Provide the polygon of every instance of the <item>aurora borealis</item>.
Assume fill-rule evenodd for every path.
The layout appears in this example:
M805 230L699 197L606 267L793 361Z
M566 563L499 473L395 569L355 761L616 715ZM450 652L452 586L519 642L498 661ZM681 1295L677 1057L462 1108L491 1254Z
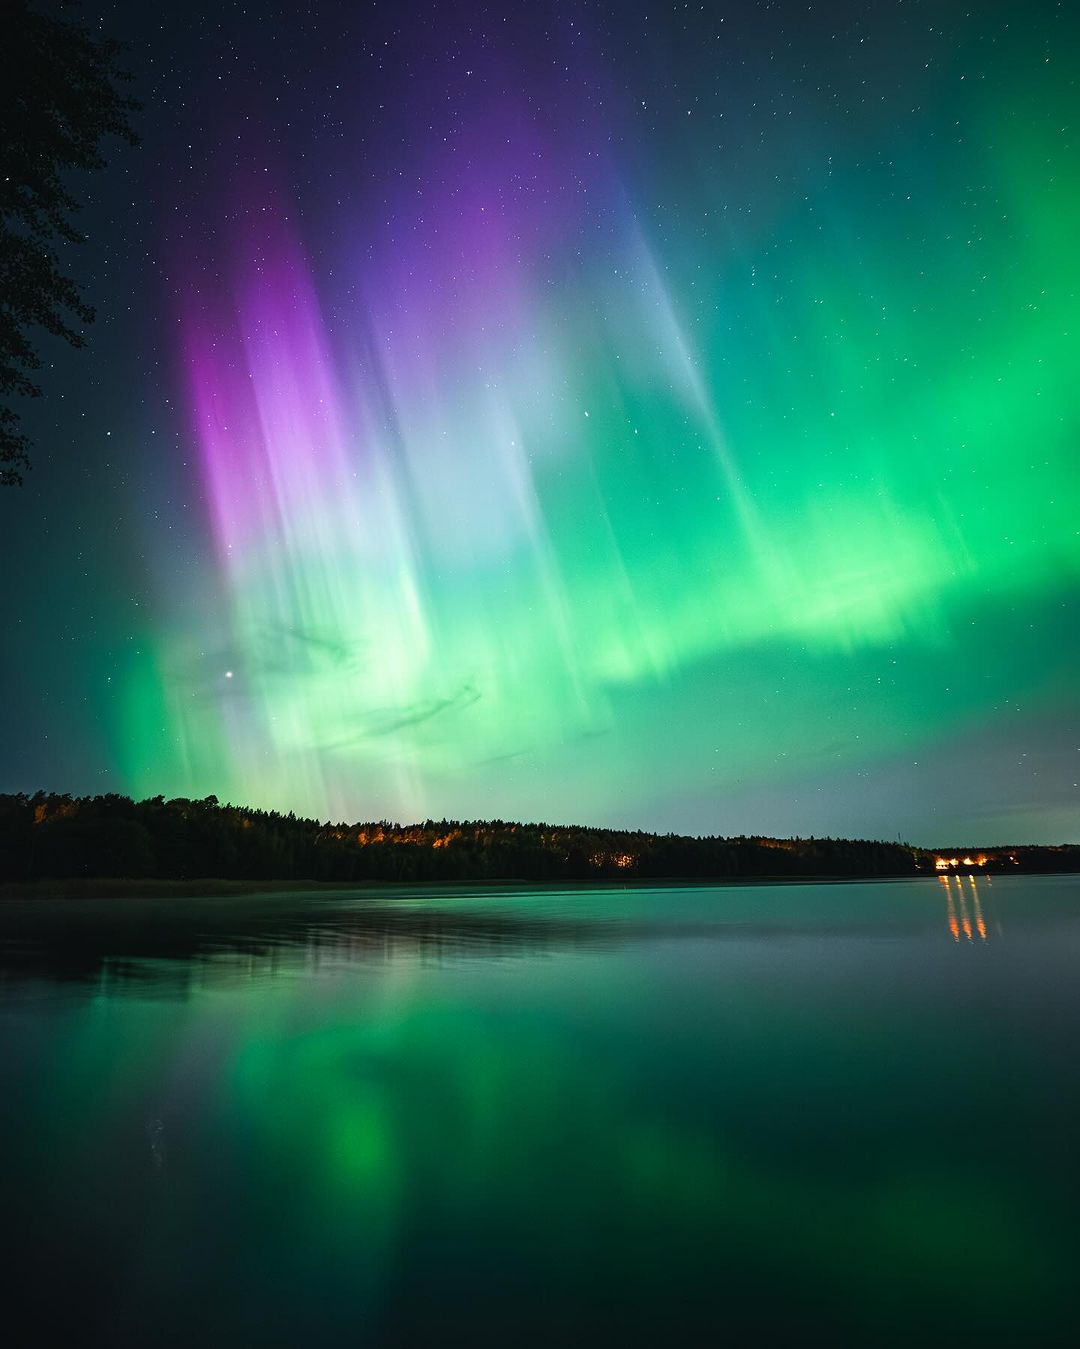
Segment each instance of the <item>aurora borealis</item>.
M1080 770L1080 327L1080 157L1077 152L1076 16L1064 5L874 4L854 19L846 6L650 6L316 7L259 24L239 10L142 15L122 3L103 7L109 27L148 46L142 160L113 178L91 221L87 283L106 320L88 355L56 361L62 396L35 411L50 454L19 498L0 501L13 556L35 557L5 599L4 789L105 790L227 799L332 818L518 817L706 832L826 833L987 842L1075 839Z

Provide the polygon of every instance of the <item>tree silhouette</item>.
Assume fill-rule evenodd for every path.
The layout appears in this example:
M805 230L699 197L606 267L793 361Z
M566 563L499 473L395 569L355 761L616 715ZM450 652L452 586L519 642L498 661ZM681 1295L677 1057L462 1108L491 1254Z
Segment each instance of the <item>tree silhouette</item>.
M106 164L100 146L109 135L138 145L129 117L141 105L120 91L130 76L118 66L122 43L95 36L82 22L42 14L24 0L4 0L0 22L0 485L20 484L23 470L29 466L29 443L11 401L18 396L39 396L42 390L32 376L43 364L30 335L39 328L80 348L86 343L80 327L93 321L94 311L83 298L78 284L61 270L59 249L83 241L71 218L80 206L66 183L70 170L98 170Z

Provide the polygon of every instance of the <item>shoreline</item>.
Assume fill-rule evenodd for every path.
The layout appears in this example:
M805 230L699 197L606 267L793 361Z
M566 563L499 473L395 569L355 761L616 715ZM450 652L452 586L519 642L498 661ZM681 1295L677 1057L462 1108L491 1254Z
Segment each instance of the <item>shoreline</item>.
M234 898L245 896L299 895L328 896L355 893L409 896L459 894L465 891L487 892L626 891L653 889L734 888L752 886L889 883L940 879L944 873L930 872L907 875L767 875L753 876L628 878L622 881L608 878L544 881L508 878L433 882L278 880L211 878L172 879L154 878L74 878L0 882L0 901L105 899ZM969 873L990 879L1003 876L1077 875L1073 872L991 872L978 870Z

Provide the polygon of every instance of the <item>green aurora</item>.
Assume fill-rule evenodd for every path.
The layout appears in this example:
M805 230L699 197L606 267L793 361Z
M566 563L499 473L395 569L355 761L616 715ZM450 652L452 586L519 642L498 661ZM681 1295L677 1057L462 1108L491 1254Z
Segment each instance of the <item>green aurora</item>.
M377 210L354 200L333 210L293 188L229 188L242 207L214 224L212 191L190 208L204 230L171 264L178 317L165 358L181 369L187 509L139 491L169 530L144 537L145 603L93 633L98 658L78 671L85 714L103 727L79 780L41 785L218 797L336 818L535 818L726 833L757 831L1050 841L1076 836L1080 519L1080 161L1075 144L1076 79L1061 44L1070 20L1035 9L1009 23L999 11L896 30L858 77L838 56L772 66L761 109L742 83L720 86L705 57L689 59L659 110L634 107L632 57L584 57L557 97L544 85L523 95L511 40L461 101L449 147L431 147L423 98L377 134L400 133L412 153L406 191L386 168ZM586 126L573 98L587 65L620 91ZM52 759L31 745L18 788Z

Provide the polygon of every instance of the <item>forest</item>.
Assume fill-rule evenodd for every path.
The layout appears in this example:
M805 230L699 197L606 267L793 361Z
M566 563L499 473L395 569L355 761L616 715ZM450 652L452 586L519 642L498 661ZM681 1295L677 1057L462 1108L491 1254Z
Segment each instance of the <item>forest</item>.
M140 801L116 794L82 797L43 793L0 795L0 881L81 878L288 880L352 882L551 881L781 877L861 877L908 876L937 871L953 850L932 851L894 842L832 838L698 837L496 820L464 822L444 820L405 825L385 821L349 824L325 822L219 802L215 796L198 799L156 797ZM1080 869L1080 847L1002 847L956 850L964 871L1068 871Z

